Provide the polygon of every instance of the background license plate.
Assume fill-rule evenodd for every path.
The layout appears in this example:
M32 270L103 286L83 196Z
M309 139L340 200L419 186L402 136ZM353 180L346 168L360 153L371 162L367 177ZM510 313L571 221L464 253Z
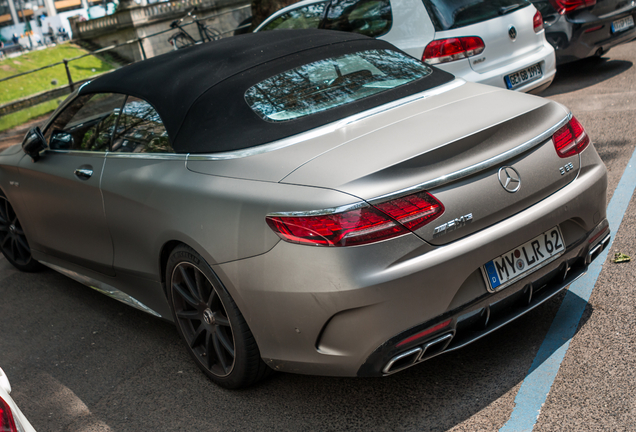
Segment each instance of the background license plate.
M612 32L612 33L616 33L630 28L634 26L634 20L632 16L631 15L613 22L611 26Z
M558 226L549 230L529 241L515 248L487 263L483 266L484 272L492 290L494 290L502 285L517 279L529 273L534 269L554 257L561 254L565 249L562 236Z
M504 77L505 82L508 89L512 89L518 86L527 82L538 78L542 76L542 72L540 64L536 64L527 68Z

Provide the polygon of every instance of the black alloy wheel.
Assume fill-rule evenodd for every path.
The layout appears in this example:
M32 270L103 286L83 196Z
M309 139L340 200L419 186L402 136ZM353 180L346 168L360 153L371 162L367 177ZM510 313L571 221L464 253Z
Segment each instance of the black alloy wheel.
M176 316L185 341L198 357L201 362L215 376L224 377L232 372L235 360L235 344L231 325L224 307L215 289L202 272L195 266L188 262L181 262L174 268L172 278L173 302Z
M41 264L36 261L32 258L31 251L25 234L21 224L13 208L5 196L0 193L0 249L7 260L15 267L22 271L36 271L41 269Z
M264 363L252 334L238 308L221 282L202 257L189 247L181 245L171 252L166 271L166 280L169 281L168 292L174 320L180 335L184 341L189 353L199 367L208 377L221 386L234 389L249 386L268 375L270 370Z

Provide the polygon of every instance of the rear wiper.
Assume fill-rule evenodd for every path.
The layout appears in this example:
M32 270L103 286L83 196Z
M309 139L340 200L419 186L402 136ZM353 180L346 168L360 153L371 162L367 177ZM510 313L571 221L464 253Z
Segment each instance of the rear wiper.
M499 15L504 15L509 13L521 7L523 5L521 4L513 4L513 5L502 7L499 10Z

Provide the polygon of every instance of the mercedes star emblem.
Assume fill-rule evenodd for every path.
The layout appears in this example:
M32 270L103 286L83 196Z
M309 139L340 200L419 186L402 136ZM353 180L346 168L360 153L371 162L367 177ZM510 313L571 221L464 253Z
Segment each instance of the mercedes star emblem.
M499 181L503 188L507 191L511 193L518 191L520 187L520 183L521 179L519 173L513 168L509 166L504 166L499 169L498 175Z
M515 27L514 26L510 26L508 33L511 40L514 42L517 36L517 31Z

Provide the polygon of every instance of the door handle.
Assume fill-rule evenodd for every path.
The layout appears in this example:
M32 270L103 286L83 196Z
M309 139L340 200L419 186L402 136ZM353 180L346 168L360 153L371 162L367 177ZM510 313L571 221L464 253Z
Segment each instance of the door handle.
M93 174L93 170L89 168L79 168L74 171L75 176L82 180L88 180Z

